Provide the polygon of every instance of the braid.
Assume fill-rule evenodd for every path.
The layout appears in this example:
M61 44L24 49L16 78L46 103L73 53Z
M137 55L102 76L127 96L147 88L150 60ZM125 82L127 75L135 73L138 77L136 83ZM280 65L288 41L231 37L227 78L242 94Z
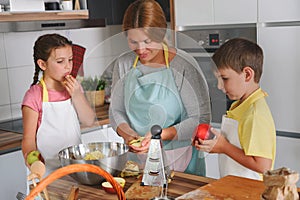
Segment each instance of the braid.
M40 36L36 41L33 50L33 59L34 57L35 70L32 85L30 86L34 85L38 82L39 78L39 74L41 70L41 69L37 62L40 59L46 62L50 56L51 53L53 49L55 49L59 47L63 47L68 45L72 46L72 42L66 38L58 34L47 34Z
M41 70L39 66L36 64L35 65L35 71L32 84L31 85L31 86L35 85L38 81L39 75L40 70Z

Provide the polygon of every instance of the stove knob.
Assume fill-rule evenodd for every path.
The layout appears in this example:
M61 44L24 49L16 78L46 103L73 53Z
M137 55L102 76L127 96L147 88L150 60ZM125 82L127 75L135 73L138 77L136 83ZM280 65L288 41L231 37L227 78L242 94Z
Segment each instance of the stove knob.
M200 46L204 45L205 42L203 40L199 40L198 43Z

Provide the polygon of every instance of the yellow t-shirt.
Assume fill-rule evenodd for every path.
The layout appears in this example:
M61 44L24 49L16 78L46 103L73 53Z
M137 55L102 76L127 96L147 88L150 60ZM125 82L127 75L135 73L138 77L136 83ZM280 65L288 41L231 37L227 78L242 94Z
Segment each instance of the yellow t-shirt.
M234 102L227 113L227 117L237 120L239 124L238 127L239 140L242 148L246 155L253 156L257 156L272 159L272 167L273 169L275 159L276 151L276 131L273 118L266 101L265 97L269 95L260 88L252 94L243 102L239 106L239 101Z

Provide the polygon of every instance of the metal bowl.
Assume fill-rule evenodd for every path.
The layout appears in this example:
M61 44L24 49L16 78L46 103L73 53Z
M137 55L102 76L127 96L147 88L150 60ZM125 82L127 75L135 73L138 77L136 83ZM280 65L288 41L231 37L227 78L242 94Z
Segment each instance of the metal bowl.
M97 143L81 144L69 147L60 151L58 155L60 162L63 167L68 165L75 164L92 164L100 167L109 173L113 176L115 176L124 169L125 165L127 161L127 154L129 149L127 145L125 144L114 142L104 142L102 143ZM104 178L96 174L88 172L79 172L77 173L70 174L70 176L80 183L87 185L94 185L99 184L103 182ZM87 153L93 152L99 150L105 157L101 159L97 160L85 160L84 158Z

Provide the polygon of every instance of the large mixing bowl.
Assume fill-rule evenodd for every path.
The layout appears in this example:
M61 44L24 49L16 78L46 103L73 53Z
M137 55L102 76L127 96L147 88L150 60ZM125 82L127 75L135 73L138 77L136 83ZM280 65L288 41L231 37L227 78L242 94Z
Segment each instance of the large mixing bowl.
M129 149L127 145L125 144L114 142L104 142L102 143L97 143L81 144L69 147L60 151L58 155L62 166L66 166L72 164L91 164L96 165L100 167L105 170L112 175L115 176L121 171L123 170L127 161L127 153ZM88 172L80 172L74 173L69 175L77 181L83 184L89 185L93 185L100 184L104 179L104 178L96 174ZM85 160L87 154L89 155L94 151L98 152L99 150L103 155L105 157L97 160Z

